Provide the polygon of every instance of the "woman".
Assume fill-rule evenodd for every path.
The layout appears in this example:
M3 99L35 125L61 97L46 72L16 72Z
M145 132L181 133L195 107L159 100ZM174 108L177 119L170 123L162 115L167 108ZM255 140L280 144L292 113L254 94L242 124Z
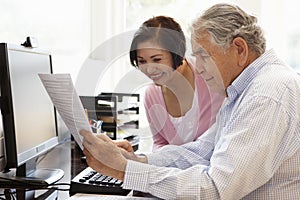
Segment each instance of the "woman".
M186 47L186 40L183 32L179 24L172 18L165 16L158 16L145 21L135 34L130 49L130 58L131 64L139 69L155 83L146 90L144 103L148 120L153 137L153 151L167 144L180 145L195 140L209 128L215 121L216 114L223 101L224 97L210 91L205 81L195 70L195 61L191 58L185 57Z

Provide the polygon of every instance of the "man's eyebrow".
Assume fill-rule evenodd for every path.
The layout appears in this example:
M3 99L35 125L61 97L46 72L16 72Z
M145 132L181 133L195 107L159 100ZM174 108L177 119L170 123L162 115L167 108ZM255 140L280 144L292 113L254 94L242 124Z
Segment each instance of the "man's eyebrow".
M196 50L191 53L193 54L206 53L207 53L204 49L200 48L196 49Z

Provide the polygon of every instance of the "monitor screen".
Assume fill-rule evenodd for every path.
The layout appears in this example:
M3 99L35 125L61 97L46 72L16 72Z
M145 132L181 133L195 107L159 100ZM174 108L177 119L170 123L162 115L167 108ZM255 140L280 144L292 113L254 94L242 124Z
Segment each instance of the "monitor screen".
M57 145L58 141L56 123L56 113L52 103L47 94L38 76L39 73L52 73L51 56L49 52L43 51L38 49L28 48L21 46L2 43L0 46L0 57L1 61L0 65L1 75L1 108L3 123L5 146L5 150L6 168L17 168L31 159L47 151Z

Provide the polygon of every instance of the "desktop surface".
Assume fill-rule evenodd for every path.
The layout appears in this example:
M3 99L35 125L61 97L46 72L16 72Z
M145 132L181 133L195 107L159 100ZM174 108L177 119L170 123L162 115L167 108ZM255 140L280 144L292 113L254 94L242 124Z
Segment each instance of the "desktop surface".
M123 182L122 181L109 176L106 176L98 173L89 167L88 167L82 171L71 180L70 193L70 195L73 195L77 193L81 193L100 194L119 195L123 195L125 196L129 194L130 190L123 189L122 186Z
M59 200L63 200L67 199L71 196L70 193L71 180L75 178L78 174L87 168L88 166L85 161L82 157L84 156L81 150L77 144L73 141L67 141L57 146L43 155L38 158L37 164L37 168L56 168L60 169L64 171L64 175L62 179L57 182L57 184L61 184L56 186L59 190L56 191L57 199ZM35 197L38 197L48 191L46 190L35 190ZM127 196L134 194L131 191L130 193L127 193L123 195L129 194ZM3 189L0 189L0 193L3 193ZM141 145L145 147L145 144ZM139 145L139 151L141 146ZM118 197L115 194L114 197Z
M150 197L143 197L125 196L121 196L115 195L114 194L113 199L111 195L105 195L89 194L85 194L79 193L67 199L68 200L112 200L110 199L119 200L137 200L141 199L148 200L157 200L160 198Z

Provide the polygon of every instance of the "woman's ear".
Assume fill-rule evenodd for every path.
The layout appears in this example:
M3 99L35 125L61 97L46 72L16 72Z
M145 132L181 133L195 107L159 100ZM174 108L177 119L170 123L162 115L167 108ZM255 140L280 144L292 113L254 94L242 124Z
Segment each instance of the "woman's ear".
M244 39L240 37L235 37L232 43L235 49L236 47L236 49L238 60L238 62L239 66L244 67L247 65L248 56L249 54L249 50L248 45Z

